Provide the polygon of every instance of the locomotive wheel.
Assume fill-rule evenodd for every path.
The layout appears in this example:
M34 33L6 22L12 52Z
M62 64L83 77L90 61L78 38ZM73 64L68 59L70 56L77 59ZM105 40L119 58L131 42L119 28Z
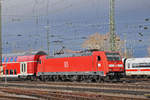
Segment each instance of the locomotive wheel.
M83 81L83 76L81 75L79 76L78 77L78 81Z
M86 76L84 74L82 77L82 82L86 82Z
M69 75L68 74L67 79L72 82L74 81L73 76L74 75Z
M46 77L43 75L41 75L39 79L42 81L46 81Z
M76 75L74 75L70 77L70 81L73 82L78 80L78 76Z
M102 81L101 77L99 76L98 75L95 79L95 83L96 82L98 83Z
M52 76L49 75L48 78L49 81L53 81Z
M35 76L30 76L30 80L32 81L36 81L37 80Z
M104 77L100 77L100 82L104 83L102 82L104 82Z
M60 76L57 75L53 76L54 81L59 81L59 77Z
M91 76L88 76L88 82L93 82L94 75L93 77L93 75L89 75Z
M110 77L108 76L106 76L103 78L103 82L106 82L110 81Z
M27 80L31 80L31 76L27 76Z
M64 75L62 75L61 78L62 81L66 81L66 79Z
M91 81L92 83L92 78L94 78L90 75L84 75L84 82L90 83Z

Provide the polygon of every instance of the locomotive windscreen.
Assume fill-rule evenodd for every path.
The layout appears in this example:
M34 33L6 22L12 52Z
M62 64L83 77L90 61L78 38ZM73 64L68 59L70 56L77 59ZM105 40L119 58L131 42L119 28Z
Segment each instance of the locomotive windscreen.
M120 53L114 53L106 52L107 59L110 61L120 61L121 59L120 55L118 54Z

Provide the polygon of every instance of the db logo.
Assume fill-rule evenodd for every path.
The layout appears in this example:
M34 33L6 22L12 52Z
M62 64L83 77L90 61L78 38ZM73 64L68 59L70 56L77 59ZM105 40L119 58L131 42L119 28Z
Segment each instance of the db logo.
M69 67L68 61L65 61L64 63L64 67L67 68Z

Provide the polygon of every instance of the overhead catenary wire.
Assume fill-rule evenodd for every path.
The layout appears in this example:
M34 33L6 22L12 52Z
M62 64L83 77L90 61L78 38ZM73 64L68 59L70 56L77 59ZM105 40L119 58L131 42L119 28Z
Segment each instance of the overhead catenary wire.
M109 23L105 21L101 21L101 19L102 18L107 19L108 17L107 15L100 17L102 16L99 16L99 9L96 8L99 8L96 3L98 0L91 1L89 0L84 0L82 1L85 5L87 1L93 2L90 5L92 4L94 7L95 14L97 18L100 18L99 20L96 20L97 22L98 23L94 22L92 23L88 22L88 19L65 19L65 18L60 21L64 22L65 23L60 23L62 22L55 23L56 19L51 18L51 15L55 15L53 16L64 14L61 12L66 12L66 9L68 12L68 9L71 10L74 8L78 8L78 9L82 7L79 1L77 2L72 3L70 2L66 4L66 5L62 7L59 5L61 5L62 2L64 4L70 0L56 0L58 1L53 1L53 2L48 5L50 5L49 7L53 6L53 8L55 8L56 5L61 7L59 7L55 9L50 9L49 10L48 15L49 13L49 23L51 27L51 31L50 29L52 35L55 34L57 35L66 33L67 34L71 34L71 36L67 37L64 36L68 42L72 39L75 40L75 39L80 39L80 37L78 38L78 36L84 34L89 35L97 31L103 34L104 34L105 31L104 30L108 31L108 27ZM48 14L44 12L45 14L39 14L40 10L38 7L39 4L44 5L46 4L46 0L43 2L45 3L41 3L42 0L32 0L36 2L35 3L33 6L35 6L35 9L33 14L29 15L22 15L15 13L6 14L6 13L1 16L4 17L9 17L15 20L14 22L12 20L12 23L17 22L20 23L29 23L29 21L33 20L35 20L31 22L33 23L34 21L36 25L38 22L38 30L28 30L28 33L33 34L32 39L34 39L36 42L37 36L38 34L37 35L35 34L34 33L39 33L37 31L41 32L40 38L39 41L41 40L42 41L43 39L43 45L45 42L43 38L47 37L42 32L42 31L45 32L43 27L47 26L45 22L46 22L46 14ZM135 20L127 21L119 21L115 23L120 27L120 26L124 28L127 26L129 28L125 31L119 30L116 29L116 33L119 35L120 35L124 32L126 32L129 37L131 35L127 33L131 33L133 34L141 32L145 37L145 35L149 36L146 34L144 34L149 32L149 29L145 30L142 27L140 31L139 27L138 29L138 25L143 24L141 25L145 26L149 27L150 26L147 20L146 22L145 19L146 18L150 18L146 16L145 18L133 19ZM95 31L85 32L86 29L96 30ZM8 33L12 36L9 37L15 37L12 33L11 35L9 31ZM66 16L69 16L69 13L67 13ZM22 34L26 34L24 31ZM5 37L8 34L4 34ZM75 13L73 12L70 13L73 14ZM85 18L86 18L86 16L82 17ZM48 36L51 38L51 35ZM79 5L79 7L77 6L75 5ZM20 21L18 20L16 19L20 19ZM46 7L42 8L45 9ZM14 6L13 4L12 8ZM20 8L22 7L20 6L19 6ZM7 7L8 11L10 8L8 9ZM9 21L8 25L10 23ZM34 34L35 35L35 39L34 36ZM53 37L54 39L56 38L54 37ZM64 30L66 31L61 31ZM146 40L148 39L143 39ZM70 15L72 16L74 15ZM35 44L34 46L36 46ZM61 28L63 29L60 29ZM43 35L45 36L42 36ZM50 40L51 42L51 39ZM46 49L46 46L45 47Z

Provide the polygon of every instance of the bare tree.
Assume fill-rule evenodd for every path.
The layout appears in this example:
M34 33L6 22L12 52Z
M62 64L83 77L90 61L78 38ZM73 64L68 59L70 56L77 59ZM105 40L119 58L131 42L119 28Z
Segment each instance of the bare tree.
M110 39L109 33L104 34L100 34L97 32L91 35L86 39L82 45L83 48L92 49L96 49L108 51L110 50L110 46L109 37ZM125 42L121 41L119 36L116 36L116 50L121 51L123 43Z

